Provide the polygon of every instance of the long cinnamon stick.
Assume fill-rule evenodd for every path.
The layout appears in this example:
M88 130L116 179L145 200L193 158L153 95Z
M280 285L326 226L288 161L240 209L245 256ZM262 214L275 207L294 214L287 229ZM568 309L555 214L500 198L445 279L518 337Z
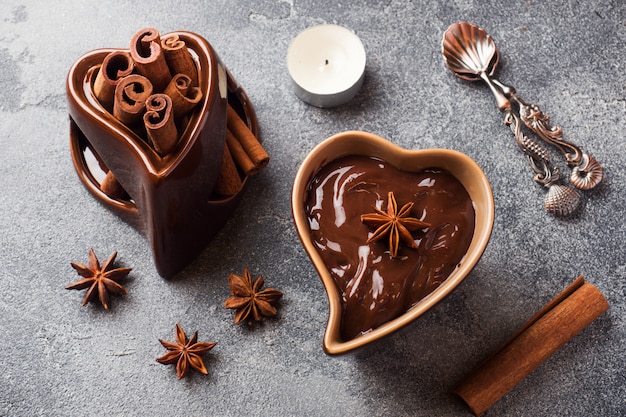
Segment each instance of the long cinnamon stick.
M140 121L145 110L145 102L151 96L153 91L153 87L150 81L145 77L136 74L132 74L121 79L116 87L114 99L113 113L115 117L127 126L131 127Z
M455 391L468 405L476 416L480 415L545 361L562 346L608 309L608 304L602 293L594 286L584 282L582 275L529 320L526 324L462 381Z
M104 59L95 79L93 89L94 94L101 104L110 111L113 104L115 89L120 79L131 74L134 69L134 62L131 57L129 52L125 51L115 51L108 54Z
M225 143L221 167L214 190L218 194L224 196L232 196L242 189L243 184L229 150Z
M148 138L152 146L160 156L164 156L172 152L178 140L178 135L172 111L172 100L167 94L152 94L146 102L146 112L143 117Z
M256 167L257 171L263 169L269 162L269 156L258 140L233 108L229 104L227 107L227 127L239 141L245 151Z
M139 31L131 38L130 47L130 54L136 65L138 72L150 80L153 84L155 92L161 92L166 88L172 77L169 69L162 49L159 31L154 28L144 28Z
M168 66L172 75L180 74L184 74L190 77L192 86L198 86L198 74L196 64L184 41L176 34L169 34L161 39L161 45L163 49Z
M176 74L171 80L164 92L166 94L172 99L173 112L176 119L178 121L185 117L202 98L202 92L199 87L194 87L190 77L184 74Z
M237 139L232 133L231 131L227 129L226 134L226 143L234 160L244 173L246 175L253 175L259 172L259 168L255 165L246 152L241 144Z

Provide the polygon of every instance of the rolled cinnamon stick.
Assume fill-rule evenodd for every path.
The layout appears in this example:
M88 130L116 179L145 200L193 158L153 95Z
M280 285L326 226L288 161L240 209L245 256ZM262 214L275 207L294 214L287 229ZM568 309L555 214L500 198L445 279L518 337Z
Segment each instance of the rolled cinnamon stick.
M269 156L258 140L245 123L239 116L235 110L228 104L227 113L227 126L228 128L241 144L243 148L256 167L258 171L264 168L269 162Z
M95 79L93 88L94 94L101 104L110 111L113 104L115 89L120 79L131 74L134 69L134 62L131 57L129 52L125 51L115 51L108 54L104 59Z
M581 276L543 308L461 382L455 391L467 404L475 415L479 416L545 361L562 346L608 309L608 304L602 293L594 286L584 282L584 278Z
M223 157L221 166L217 181L214 190L218 194L224 196L232 196L242 189L243 184L229 150L228 146L224 145Z
M184 41L176 34L169 34L161 39L161 45L165 55L166 61L170 70L171 74L186 74L191 80L191 86L198 86L198 74L196 64Z
M162 49L160 35L158 31L154 28L144 28L136 33L131 39L130 46L130 53L139 73L147 78L152 82L155 92L161 92L166 88L172 77L169 69Z
M167 94L152 94L146 102L146 112L143 117L148 139L155 150L160 156L164 156L172 152L178 140L178 135L172 111L172 100Z
M118 199L122 200L127 199L128 195L126 191L122 186L117 179L110 170L106 173L105 177L100 185L100 189L108 196L113 199Z
M171 80L164 92L166 94L172 99L172 103L174 115L177 121L181 120L192 110L195 105L199 103L203 96L200 88L193 86L191 78L184 74L176 74Z
M145 77L136 74L132 74L120 80L116 87L114 99L113 113L115 117L127 126L132 127L140 121L145 110L145 102L151 96L153 91L153 87L150 81Z
M243 148L241 144L237 139L232 133L231 131L227 129L226 134L226 143L233 158L236 163L239 167L243 171L245 175L253 175L259 172L259 168L255 165Z

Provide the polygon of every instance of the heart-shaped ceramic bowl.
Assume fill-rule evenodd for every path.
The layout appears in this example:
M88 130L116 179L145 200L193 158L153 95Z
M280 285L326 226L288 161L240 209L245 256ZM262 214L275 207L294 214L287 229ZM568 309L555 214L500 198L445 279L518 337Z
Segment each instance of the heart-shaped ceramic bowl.
M494 218L494 205L492 191L486 176L478 165L470 157L455 151L442 149L406 150L378 136L364 132L348 131L328 138L313 149L305 159L297 172L292 191L292 210L296 228L301 240L319 275L326 290L329 302L329 316L323 340L323 348L327 354L342 354L376 341L407 325L422 315L456 288L472 270L482 255L491 235ZM355 155L379 158L404 171L415 172L430 168L439 168L447 171L460 181L467 191L474 205L475 215L475 229L467 252L460 265L439 287L400 316L368 332L347 341L342 340L341 335L342 304L340 292L312 241L305 205L310 181L320 169L331 161L348 155Z
M213 190L219 173L225 140L227 105L233 106L254 134L258 136L258 126L254 110L245 92L228 71L208 42L197 34L182 31L172 33L184 41L196 59L200 87L204 97L191 113L186 128L180 136L177 147L172 153L162 158L148 144L101 106L94 95L92 86L100 65L108 54L117 49L100 49L89 52L78 59L67 74L67 94L70 118L70 146L75 169L86 188L106 207L143 232L151 243L155 264L160 275L169 278L189 263L215 234L232 214L241 197L242 191L226 199L216 199ZM100 190L101 181L109 168L129 195L129 199L114 199ZM243 177L244 189L248 180Z

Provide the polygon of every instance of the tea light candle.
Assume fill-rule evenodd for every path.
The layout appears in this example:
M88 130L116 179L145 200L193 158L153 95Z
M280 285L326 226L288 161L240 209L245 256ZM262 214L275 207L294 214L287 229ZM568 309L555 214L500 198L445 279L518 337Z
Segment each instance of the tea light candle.
M341 26L330 24L324 24L307 28L296 36L289 47L287 59L289 73L292 79L296 95L305 102L318 107L334 107L345 103L355 96L363 84L366 59L365 49L359 38L350 30Z

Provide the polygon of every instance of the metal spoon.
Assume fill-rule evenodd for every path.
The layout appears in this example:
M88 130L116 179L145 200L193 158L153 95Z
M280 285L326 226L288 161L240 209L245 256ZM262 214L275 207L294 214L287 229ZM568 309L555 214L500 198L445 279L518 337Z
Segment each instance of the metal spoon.
M603 177L603 169L597 160L583 151L575 145L566 141L562 137L563 133L561 128L557 126L550 126L550 119L548 115L542 112L537 104L529 104L523 101L517 94L514 88L503 84L496 79L491 78L499 59L499 52L491 36L477 26L467 22L460 22L450 26L444 35L443 46L443 52L447 66L458 77L468 80L477 80L478 77L487 83L494 95L499 108L504 110L511 105L507 98L514 102L518 107L520 117L524 124L542 139L560 150L563 154L568 165L572 169L570 180L574 186L582 190L588 190L600 183Z
M442 50L446 64L451 71L458 77L470 81L482 80L488 85L494 96L499 109L505 113L504 123L510 127L513 133L517 144L526 155L535 174L534 181L548 188L548 192L544 201L544 206L549 213L561 216L567 216L576 211L580 203L580 197L577 191L570 187L560 184L560 174L557 167L553 167L547 151L538 143L530 139L522 132L520 118L513 110L511 102L506 95L491 78L499 59L499 52L492 38L482 29L472 24L465 22L452 24L443 35Z

